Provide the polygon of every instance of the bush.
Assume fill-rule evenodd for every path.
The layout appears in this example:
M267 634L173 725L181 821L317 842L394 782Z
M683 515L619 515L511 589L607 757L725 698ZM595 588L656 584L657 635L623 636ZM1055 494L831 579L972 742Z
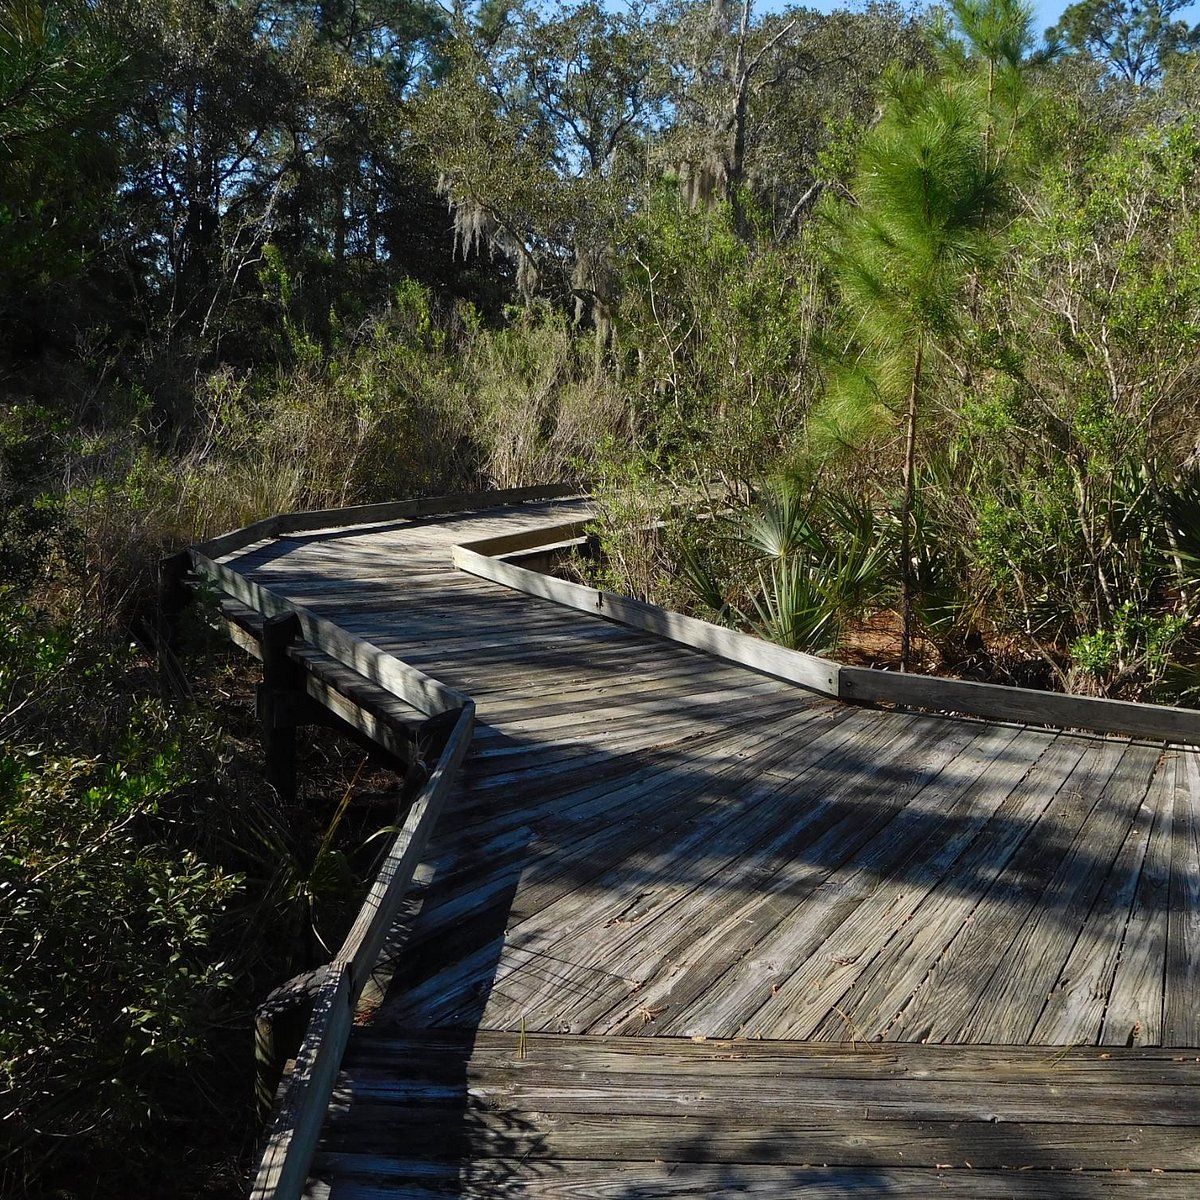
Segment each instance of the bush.
M223 913L239 886L237 876L205 861L189 843L185 809L214 795L197 746L206 732L134 686L139 665L129 651L106 644L84 626L50 622L0 593L0 1081L5 1103L0 1169L23 1193L33 1194L94 1156L127 1156L130 1172L145 1155L144 1135L175 1090L188 1091L182 1074L203 1056L221 991L231 977L212 947Z

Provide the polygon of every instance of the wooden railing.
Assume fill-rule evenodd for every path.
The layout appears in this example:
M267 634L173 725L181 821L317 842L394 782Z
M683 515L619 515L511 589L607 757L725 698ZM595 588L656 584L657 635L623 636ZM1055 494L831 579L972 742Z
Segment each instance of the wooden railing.
M462 708L468 697L374 646L347 633L334 623L264 588L227 566L215 561L197 547L190 551L194 572L215 582L220 590L266 618L289 614L297 618L304 641L413 707L432 715Z
M790 650L745 634L609 592L539 573L504 559L509 555L538 548L539 538L546 543L559 542L583 532L587 522L572 522L517 534L478 540L452 547L453 560L457 568L529 594L647 631L832 696L838 695L839 664L819 657Z
M270 1128L266 1147L251 1191L252 1200L297 1200L302 1194L360 998L392 926L432 831L470 744L474 721L474 704L466 702L433 773L418 796L396 836L355 923L335 958L326 968L315 996L311 1019Z
M581 494L580 486L563 483L551 485L385 502L335 509L313 510L272 516L197 544L191 549L213 560L270 538L333 527L343 528L357 525L466 512L512 504L558 499Z
M755 637L608 592L532 571L506 559L508 555L535 550L542 543L556 543L583 533L586 523L576 522L505 536L478 540L453 547L454 563L459 569L540 598L598 615L669 639L840 700L867 705L886 704L1005 721L1200 744L1200 711L850 666L769 643Z
M297 1200L301 1196L359 1001L410 885L426 845L470 745L476 708L470 698L369 644L355 640L328 621L261 588L195 549L191 554L194 568L236 599L269 620L286 614L295 618L306 644L341 662L383 690L431 717L448 716L455 722L427 781L417 794L390 845L356 919L339 951L306 991L313 1005L307 1029L275 1110L265 1148L251 1194L257 1200Z
M279 515L192 546L176 567L189 566L196 575L212 582L225 600L228 617L236 627L238 613L263 621L255 634L241 630L243 644L264 659L264 678L272 655L269 645L273 623L284 617L302 643L284 648L302 672L314 654L334 660L365 681L430 718L447 718L454 723L428 778L418 792L391 843L352 928L334 958L306 984L304 995L311 998L311 1014L292 1068L271 1117L265 1149L250 1193L255 1200L298 1200L303 1191L357 1007L402 904L431 833L455 781L471 742L475 709L471 698L369 643L357 639L305 607L282 598L218 559L268 539L304 531L470 511L579 494L573 485L556 485ZM338 707L320 685L315 692L336 714ZM364 719L358 729L370 732L373 727Z

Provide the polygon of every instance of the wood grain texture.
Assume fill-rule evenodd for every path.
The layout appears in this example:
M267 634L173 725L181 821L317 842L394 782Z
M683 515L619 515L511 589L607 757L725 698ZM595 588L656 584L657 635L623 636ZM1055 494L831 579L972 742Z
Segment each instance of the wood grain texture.
M1152 813L1152 821L1113 980L1109 986L1100 1043L1106 1045L1159 1045L1163 1043L1163 999L1169 902L1170 852L1174 814L1174 783L1177 759L1169 753L1163 758L1144 808Z
M579 488L571 483L535 487L453 495L276 515L196 544L195 549L212 558L219 558L263 540L294 532L424 517L505 506L528 501L543 501L581 495Z
M972 1041L971 1015L979 1006L982 1013L990 1011L979 1002L989 994L994 973L1071 848L1087 842L1085 828L1100 795L1126 750L1121 744L1101 743L1092 754L1085 754L1053 803L996 878L970 897L975 903L929 970L908 980L912 994L903 1007L902 1021L891 1020L886 1037L938 1041Z
M1200 740L1200 712L1163 706L1062 694L937 677L846 667L839 674L839 697L859 703L890 703L963 713L991 719L1089 730L1197 744Z
M330 1196L411 1194L485 1196L800 1196L925 1195L921 1188L963 1197L1092 1197L1135 1193L1160 1199L1186 1195L1200 1177L1197 1093L1200 1063L1115 1050L1107 1054L916 1046L820 1050L801 1042L610 1039L481 1031L456 1037L413 1034L392 1038L381 1063L352 1051L315 1166L314 1188L328 1187Z
M1110 1197L1142 1196L1162 1200L1191 1197L1195 1179L1187 1173L1148 1175L1144 1173L1093 1171L1070 1173L1023 1168L1002 1178L947 1163L943 1168L916 1168L742 1165L653 1162L560 1161L550 1169L539 1163L492 1168L485 1162L463 1166L363 1155L342 1155L322 1160L339 1174L333 1188L324 1179L310 1182L310 1200L380 1200L491 1200L504 1195L528 1196L533 1200L672 1200L683 1197L745 1197L751 1200L852 1200L880 1196L917 1200L946 1195L972 1200L1100 1200Z
M257 610L302 611L341 650L325 673L333 685L432 684L477 702L479 723L425 850L396 848L411 886L392 880L353 961L359 979L386 938L390 984L371 1024L353 1030L319 1164L333 1195L616 1195L624 1177L637 1195L913 1194L934 1188L961 1196L1188 1195L1197 1154L1200 924L1200 775L1194 750L1025 727L1012 707L989 720L838 704L836 664L775 649L744 651L739 635L640 605L487 558L479 578L454 569L454 547L489 539L492 551L521 554L578 529L578 507L533 506L272 537L231 553L214 573ZM1053 1049L988 1044L1034 1040ZM1116 1044L1083 1054L1076 1042ZM765 1040L727 1040L740 1030Z
M284 1087L250 1193L252 1200L275 1200L302 1194L351 1027L352 1005L349 971L344 967L331 969L315 998L313 1014L294 1067Z
M961 859L945 883L920 900L910 918L899 927L867 967L857 974L853 988L844 993L835 1010L819 1025L804 1031L804 1035L835 1039L844 1037L849 1023L871 1041L885 1036L894 1026L896 1039L909 1035L908 1009L946 952L968 926L986 893L1003 877L1020 847L1035 836L1039 821L1059 803L1063 787L1086 755L1087 744L1060 734L1029 768ZM970 985L962 994L970 996Z
M516 588L530 595L611 619L702 650L713 655L834 697L838 694L838 663L777 646L747 635L611 593L538 574L520 566L494 559L465 545L454 547L454 563L459 569Z
M1170 845L1169 907L1166 956L1163 1043L1172 1046L1191 1046L1200 1044L1200 754L1190 748L1177 753L1174 803Z
M1118 1011L1134 1002L1132 994L1124 1004L1114 1002L1114 977L1120 963L1126 992L1142 993L1142 975L1148 964L1143 960L1139 968L1132 960L1129 914L1139 889L1143 895L1141 928L1144 952L1150 953L1149 939L1160 927L1165 941L1165 922L1158 919L1166 904L1153 905L1153 891L1146 879L1148 850L1153 839L1156 859L1167 865L1166 842L1160 823L1165 815L1169 822L1173 796L1174 767L1172 763L1166 771L1160 765L1152 792L1136 813L1117 858L1094 906L1084 921L1073 948L1050 992L1029 1040L1038 1043L1066 1042L1085 1036L1089 1042L1103 1022L1110 1036L1100 1039L1111 1045L1111 1033L1126 1020ZM1153 1027L1157 1035L1161 1026L1161 967L1163 956L1161 950L1153 957L1158 967L1159 983ZM1120 924L1125 914L1125 940L1114 936L1114 925ZM1128 1035L1136 1018L1124 1029Z
M369 643L346 633L333 622L275 594L239 572L192 551L192 563L197 572L214 580L229 595L266 616L294 613L298 618L305 640L313 646L421 711L439 713L463 707L468 697L381 651Z

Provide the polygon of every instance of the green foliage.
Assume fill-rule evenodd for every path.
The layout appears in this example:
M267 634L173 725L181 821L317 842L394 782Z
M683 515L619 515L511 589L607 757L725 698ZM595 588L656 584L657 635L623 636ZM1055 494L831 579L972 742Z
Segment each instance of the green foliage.
M198 1069L227 976L269 982L320 956L362 877L347 799L309 820L223 774L230 753L209 725L160 704L129 638L149 639L152 566L162 552L276 511L598 474L604 561L579 566L600 584L680 606L800 648L876 657L898 604L924 636L925 665L1141 699L1194 693L1200 589L1197 386L1200 382L1200 156L1191 32L1166 8L1073 5L1063 22L1077 53L1060 59L1035 47L1029 10L1013 0L955 0L926 34L901 11L751 13L691 0L660 9L404 2L215 4L186 0L21 0L0 12L0 573L8 587L0 639L1 1028L18 1190L47 1185L44 1131L128 1155L182 1070ZM1112 87L1111 72L1158 84L1162 87Z
M1172 654L1186 631L1187 619L1178 615L1156 615L1139 610L1132 601L1126 601L1112 615L1111 625L1078 638L1070 648L1073 666L1091 677L1107 693L1119 690L1135 676L1139 687L1151 695L1161 682L1171 662Z
M615 321L617 346L637 384L635 427L639 450L666 472L684 471L702 487L715 476L732 495L746 495L752 481L793 448L815 379L805 375L816 318L815 268L805 245L782 247L763 242L748 244L736 235L730 208L688 209L671 188L662 187L630 229L622 249L622 298Z
M880 601L887 588L887 563L895 548L869 506L851 493L829 490L806 496L797 480L785 480L773 487L763 504L743 519L743 538L767 562L758 572L758 592L750 597L755 611L750 623L759 635L795 649L819 652L835 648L846 624Z
M857 446L887 430L891 418L903 409L906 423L897 572L901 582L902 667L909 666L915 609L921 578L914 517L919 414L929 396L934 353L954 357L965 314L963 300L969 274L984 267L999 247L990 225L997 206L999 176L988 145L989 114L973 90L956 77L929 78L924 72L900 72L887 80L888 102L882 119L863 140L854 188L857 204L836 210L833 264L851 332L846 365L837 364L828 398L815 419L816 445Z
M199 731L158 704L126 690L132 660L125 651L107 647L87 628L49 622L0 593L0 979L0 1083L7 1098L2 1153L7 1173L32 1183L51 1163L42 1161L50 1146L69 1138L73 1154L134 1152L147 1127L158 1117L181 1073L202 1056L228 970L214 953L213 939L239 881L180 841L179 815L202 785L194 747L184 746Z
M907 399L913 349L919 341L947 341L960 327L962 290L968 272L985 264L997 247L987 224L995 207L997 178L985 158L982 118L972 93L951 81L933 80L917 73L891 77L888 110L862 146L860 165L853 187L858 204L833 214L839 238L833 260L844 299L855 319L855 335L872 370L871 387L884 403L896 405Z
M962 453L979 465L973 501L977 579L999 623L1047 647L1074 646L1094 670L1089 684L1129 695L1152 694L1161 673L1129 667L1131 653L1115 647L1145 645L1147 638L1118 633L1118 613L1134 614L1142 623L1191 614L1185 483L1174 483L1200 432L1190 398L1195 377L1196 331L1189 315L1200 300L1200 289L1189 248L1196 239L1196 210L1190 198L1198 166L1196 132L1190 120L1121 140L1090 163L1083 188L1063 163L1045 171L1039 210L1027 214L1013 234L1024 253L1010 264L982 305L1007 351L979 375ZM1124 666L1101 670L1106 646Z
M35 302L49 285L72 280L83 271L94 253L117 185L119 167L114 149L115 121L125 59L104 10L78 0L13 0L0 11L0 330L21 345Z
M708 522L687 524L673 535L673 547L681 580L703 612L725 623L745 628L789 647L817 653L836 649L847 627L884 599L890 588L888 564L895 552L889 530L862 497L844 489L810 485L794 477L782 477L771 485L755 504L730 516Z
M1185 610L1191 616L1196 612L1197 590L1200 586L1200 465L1194 463L1182 470L1177 483L1162 492L1165 540L1162 548L1176 564L1177 581L1185 601Z

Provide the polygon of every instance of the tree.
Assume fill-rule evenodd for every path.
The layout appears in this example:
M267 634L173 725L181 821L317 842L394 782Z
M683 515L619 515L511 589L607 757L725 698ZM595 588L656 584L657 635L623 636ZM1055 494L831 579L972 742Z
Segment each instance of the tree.
M5 332L0 341L11 354L28 342L32 351L45 335L39 301L49 288L80 275L96 251L119 178L114 132L125 59L103 14L80 0L44 3L20 0L0 8L0 328Z
M998 198L998 174L989 163L984 121L977 94L960 80L915 71L890 74L883 117L864 140L852 190L856 202L837 213L836 277L849 321L850 339L822 413L825 428L843 443L858 444L901 418L903 430L902 498L900 503L901 661L906 670L911 660L914 597L913 522L920 416L931 373L930 356L950 349L960 326L961 299L968 279L989 257L995 244L988 225Z
M980 595L988 599L997 627L1021 634L1049 660L1070 656L1111 694L1145 699L1148 679L1128 669L1132 641L1147 651L1161 630L1196 613L1195 580L1186 556L1196 532L1165 520L1171 492L1190 476L1200 439L1195 393L1200 373L1200 263L1194 250L1200 233L1200 131L1191 117L1126 136L1093 158L1082 180L1066 162L1051 165L1040 182L1037 205L1017 220L1012 238L1023 250L1004 264L984 302L997 312L1014 361L979 390L967 428L971 460L987 464L986 483L972 495ZM1098 649L1123 643L1124 666L1108 674ZM1091 647L1081 665L1075 647Z
M779 236L790 233L813 207L831 174L819 159L831 139L869 121L876 107L879 77L890 62L899 60L912 67L922 53L923 39L915 22L898 7L872 3L859 13L840 11L827 15L801 7L755 16L752 3L700 3L677 0L663 29L663 43L671 64L673 124L663 145L668 165L679 172L691 203L730 202L741 236L749 234L743 199L771 203Z
M1034 52L1033 8L1019 0L949 0L949 21L935 32L950 67L965 78L974 76L984 92L985 148L989 163L1003 163L1026 114L1032 96L1026 78L1029 66L1048 57L1050 51Z
M1153 85L1160 81L1172 58L1194 50L1200 43L1200 25L1190 26L1187 21L1175 19L1177 14L1190 6L1190 0L1080 0L1067 8L1058 24L1049 31L1049 36L1060 41L1074 51L1091 55L1103 64L1118 78L1135 85Z
M608 258L615 224L633 209L645 170L647 137L662 121L664 102L660 63L650 24L639 6L626 15L587 2L564 6L549 17L532 5L507 9L501 21L490 7L471 20L459 15L445 78L423 98L417 124L440 175L442 190L453 210L456 240L464 255L480 249L497 255L513 268L518 292L528 304L539 289L576 300L578 317L590 306L599 326L610 304Z

